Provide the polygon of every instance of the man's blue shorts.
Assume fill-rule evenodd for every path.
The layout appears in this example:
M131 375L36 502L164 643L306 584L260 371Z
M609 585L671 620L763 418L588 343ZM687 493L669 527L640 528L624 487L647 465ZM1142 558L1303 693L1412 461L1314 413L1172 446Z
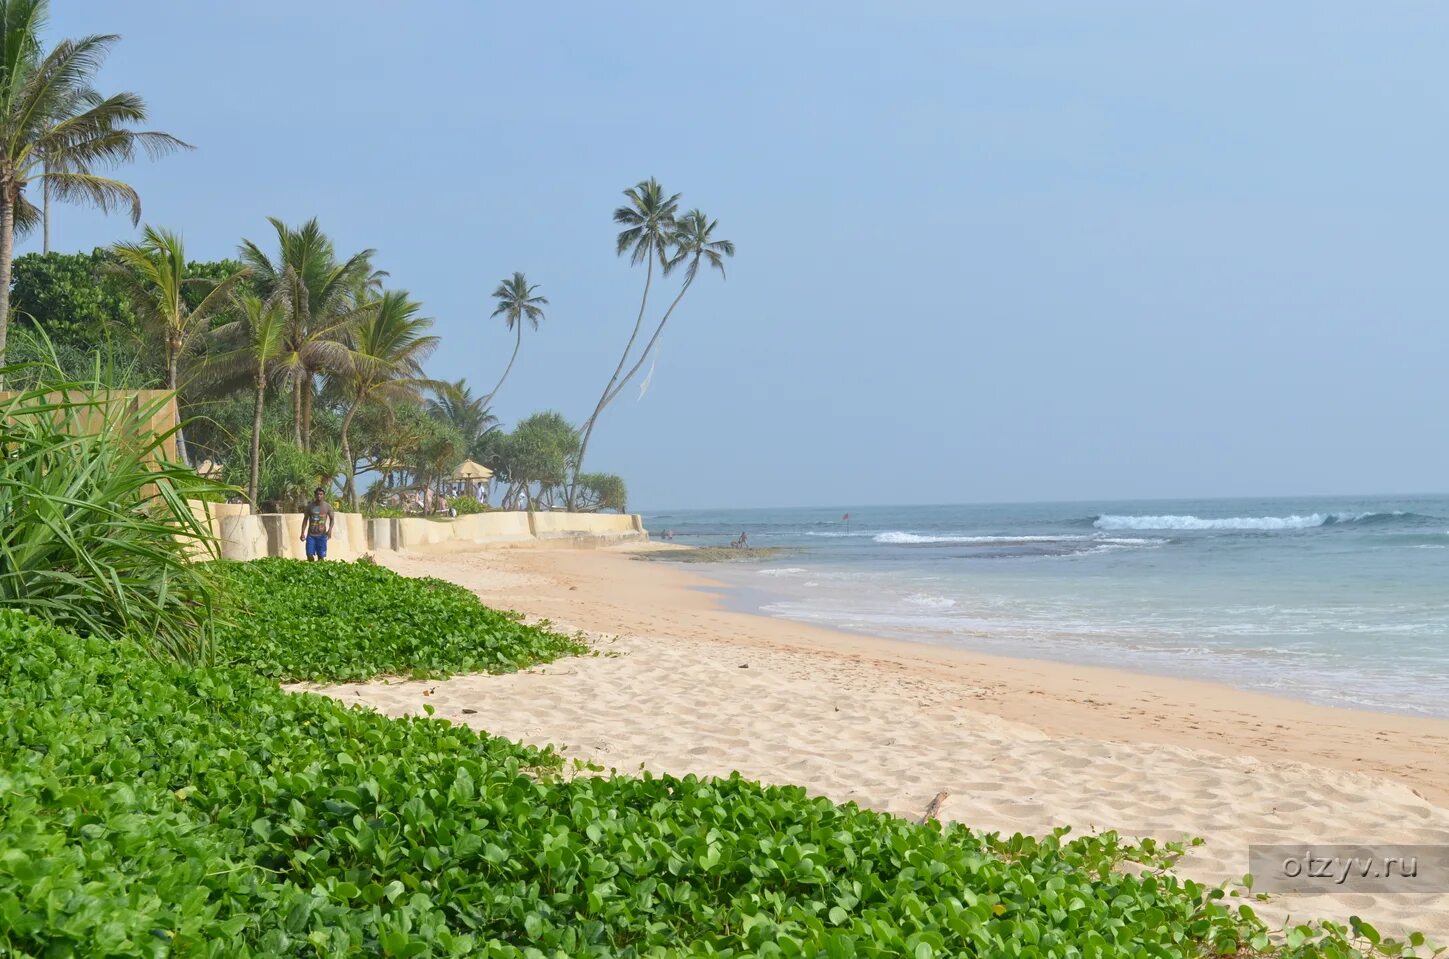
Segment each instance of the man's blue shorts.
M309 535L306 539L306 555L309 559L313 558L322 559L326 559L328 535Z

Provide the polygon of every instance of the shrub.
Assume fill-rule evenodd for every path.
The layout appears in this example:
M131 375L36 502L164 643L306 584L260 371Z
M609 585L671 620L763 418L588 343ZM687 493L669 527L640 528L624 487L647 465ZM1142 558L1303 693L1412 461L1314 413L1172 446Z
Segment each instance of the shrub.
M489 507L471 497L465 495L454 498L450 497L448 501L449 506L453 508L459 516L483 513L490 511Z
M1113 834L1074 839L981 836L961 826L921 825L807 796L800 788L672 777L551 779L525 775L557 766L557 758L432 719L392 720L315 695L287 695L268 682L231 668L185 669L139 656L131 646L75 638L14 613L0 614L0 756L11 757L0 776L0 926L8 952L19 955L254 956L724 957L1187 956L1258 954L1270 948L1262 923L1212 890L1164 874L1155 850L1123 846ZM1324 926L1272 954L1296 957L1355 956L1346 930ZM1117 869L1126 858L1148 863L1139 875Z
M627 490L623 479L615 474L601 473L587 473L577 476L574 509L583 512L593 512L603 510L612 510L622 513L627 510Z
M0 443L5 453L0 479L0 605L20 607L82 634L140 639L159 652L190 660L204 658L209 640L213 588L207 567L188 562L188 555L211 549L208 528L193 515L187 499L202 499L225 489L162 457L170 431L156 433L150 425L167 401L110 401L95 383L63 381L56 375L41 378L43 384L0 399Z
M265 429L262 433L259 473L258 500L263 506L285 512L295 511L312 498L316 486L330 487L333 480L342 470L342 459L337 447L320 443L310 452L302 450L286 435ZM248 481L250 462L246 454L228 458L223 474L226 481L244 487ZM249 450L250 427L238 437L236 450Z
M271 557L247 563L216 563L229 598L217 636L217 662L244 665L261 674L285 680L349 681L384 674L431 676L477 671L510 671L584 650L569 639L520 623L516 617L487 608L469 590L440 580L404 577L376 564L311 563Z

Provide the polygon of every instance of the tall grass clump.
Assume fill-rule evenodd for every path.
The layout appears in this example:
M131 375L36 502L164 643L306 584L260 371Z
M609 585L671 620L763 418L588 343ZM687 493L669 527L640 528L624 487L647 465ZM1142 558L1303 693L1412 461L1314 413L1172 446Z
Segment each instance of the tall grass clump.
M212 574L189 558L215 553L208 527L192 511L186 500L209 497L222 489L166 457L166 443L177 427L151 428L170 403L169 395L116 394L105 388L99 375L91 379L68 378L55 363L0 368L4 382L25 385L0 396L0 581L0 605L19 608L83 635L140 639L153 652L193 663L204 659L211 645L213 597Z

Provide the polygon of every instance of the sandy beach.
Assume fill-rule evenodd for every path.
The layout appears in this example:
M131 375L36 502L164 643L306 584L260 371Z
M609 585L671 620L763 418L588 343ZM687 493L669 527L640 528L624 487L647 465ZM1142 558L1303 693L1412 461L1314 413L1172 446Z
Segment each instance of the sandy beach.
M826 797L916 817L939 791L950 793L940 816L986 831L1043 833L1057 826L1174 840L1196 835L1207 839L1177 869L1184 876L1216 884L1243 876L1249 842L1347 842L1449 844L1449 722L1324 707L1201 683L1112 670L1008 658L841 633L727 610L715 583L690 568L634 559L629 548L581 550L522 547L386 554L380 561L404 574L442 577L474 590L485 602L586 634L598 653L507 676L467 676L444 681L394 681L331 687L328 693L396 716L434 706L436 715L616 769L720 775L736 770L767 783L796 783ZM1449 943L1449 893L1280 897L1257 908L1267 919L1365 917L1385 933L1416 929Z

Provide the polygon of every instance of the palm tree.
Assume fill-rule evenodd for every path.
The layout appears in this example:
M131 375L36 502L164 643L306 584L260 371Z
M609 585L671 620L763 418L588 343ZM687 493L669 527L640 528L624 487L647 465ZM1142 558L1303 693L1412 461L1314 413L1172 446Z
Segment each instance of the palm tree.
M439 338L424 332L432 326L432 320L418 315L422 304L410 299L405 291L387 291L349 336L351 352L349 367L337 380L346 398L346 408L340 430L340 441L347 474L345 492L350 504L356 505L355 475L356 463L351 452L349 431L357 411L368 401L417 401L420 391L433 385L423 374L421 363L438 346Z
M288 320L284 298L275 295L265 300L253 294L243 294L237 298L240 316L231 322L214 330L213 337L219 343L229 345L231 349L214 354L208 361L208 369L223 377L243 372L249 377L254 391L254 412L249 455L248 501L256 508L259 491L260 463L260 444L267 383L284 348Z
M735 248L731 240L714 240L713 232L718 225L718 220L711 220L700 210L694 209L679 220L671 240L673 251L667 267L671 272L682 264L685 265L685 279L679 291L663 316L634 366L622 377L618 386L607 397L607 402L612 402L637 372L651 353L672 313L694 281L702 261L725 276L724 257L734 257Z
M658 181L652 177L624 191L627 203L614 211L613 221L624 227L616 236L616 255L630 254L631 265L646 262L646 280L635 325L614 372L603 391L592 415L585 421L577 464L566 494L566 506L572 507L578 474L595 422L620 387L620 381L642 326L652 283L652 274L656 260L663 272L668 272L671 239L675 231L679 194L666 195Z
M47 0L0 0L0 365L4 361L15 236L39 225L42 213L26 198L26 186L38 179L56 201L89 203L105 212L117 207L129 209L133 224L140 221L140 199L135 190L124 182L98 174L97 169L133 160L138 147L153 156L189 146L169 134L132 129L147 118L144 102L132 92L101 96L89 84L117 37L108 35L61 41L48 53L42 53L39 37L48 9Z
M474 398L464 378L454 382L438 384L434 389L435 396L426 401L426 411L434 418L452 426L462 434L471 451L482 436L497 428L498 420L488 409L485 398Z
M120 282L140 323L161 338L165 353L166 367L165 389L177 390L179 359L207 328L211 320L229 301L236 284L249 275L249 270L244 268L218 281L199 276L188 276L188 264L181 236L169 230L146 226L140 242L116 243L111 248L117 262L107 266L106 273ZM192 289L205 292L196 308L189 307L185 293Z
M286 301L288 322L283 353L276 362L292 389L294 440L303 450L311 447L312 406L318 377L339 374L349 369L349 350L344 341L351 330L372 307L358 292L371 289L380 274L371 267L372 249L364 250L339 263L331 240L320 230L315 217L294 230L275 218L268 218L278 237L279 253L274 261L254 243L245 239L240 248L241 260L252 269L259 292L264 296L281 295Z
M492 294L499 304L490 316L503 316L508 329L516 332L515 348L502 376L493 389L483 398L482 403L485 407L489 406L509 374L519 351L523 326L526 320L536 331L544 315L541 307L548 304L548 299L535 294L538 285L529 285L523 272L514 272L512 277L501 282Z
M161 340L165 358L165 389L174 392L179 389L178 370L180 359L206 331L211 320L230 300L234 288L248 273L245 268L218 281L189 275L184 245L179 235L168 230L146 226L140 242L117 243L111 248L117 262L108 266L107 273L121 283L144 330ZM195 308L189 308L185 294L192 289L205 292ZM185 463L186 453L182 431L177 431L178 454Z
M650 178L623 192L629 203L616 209L613 215L614 222L625 227L616 237L616 256L629 252L631 265L646 262L646 280L635 325L614 373L589 421L593 421L607 404L609 394L619 379L641 328L652 283L652 273L656 259L663 271L667 272L670 242L675 228L675 221L680 194L666 195L657 180Z

